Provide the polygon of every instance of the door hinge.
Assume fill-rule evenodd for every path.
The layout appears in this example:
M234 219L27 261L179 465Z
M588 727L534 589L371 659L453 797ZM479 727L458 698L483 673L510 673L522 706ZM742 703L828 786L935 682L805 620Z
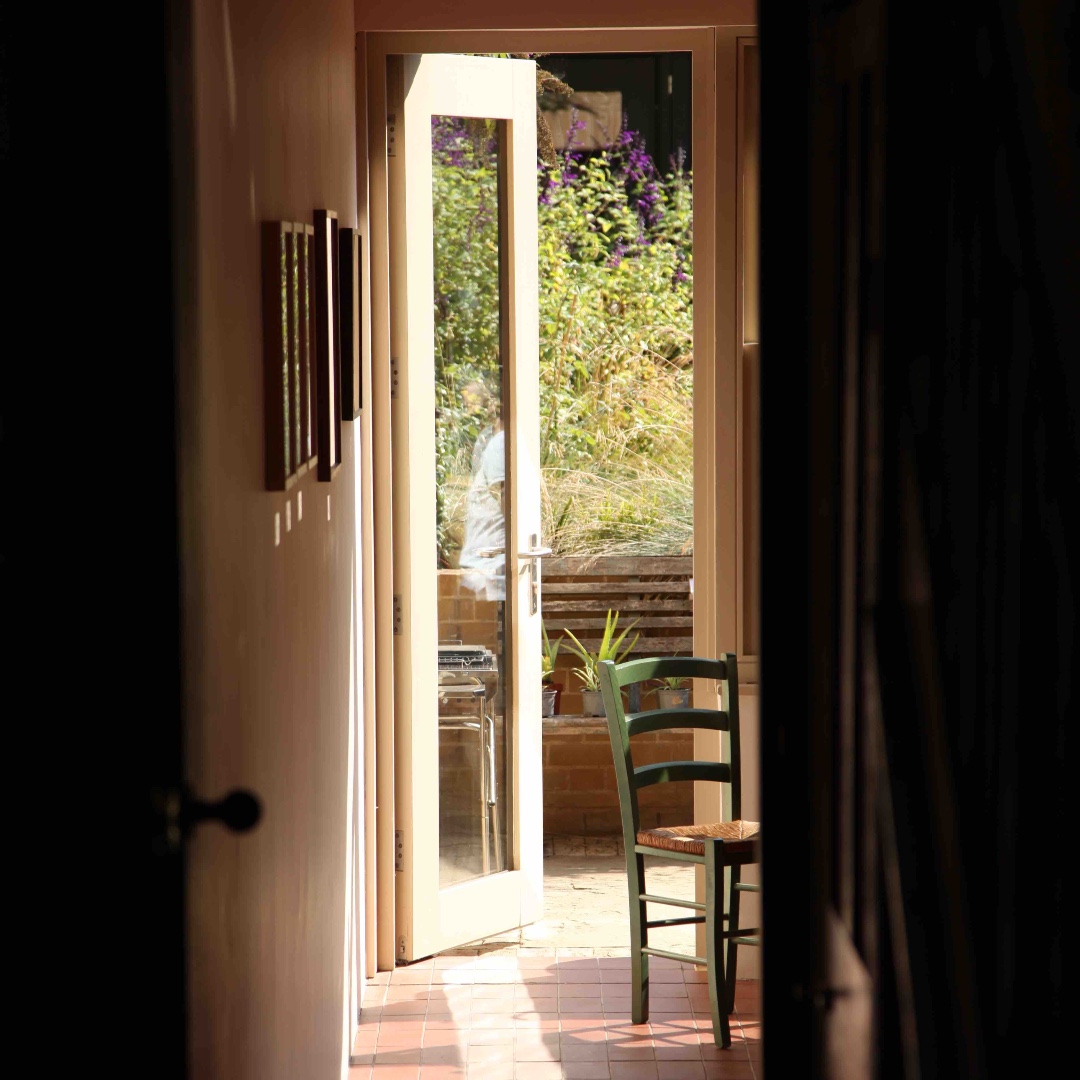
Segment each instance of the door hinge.
M398 955L401 960L404 961L406 957L406 941L405 937L399 938L398 951Z
M395 830L395 872L404 872L404 842L403 831Z
M391 384L391 398L395 400L398 396L399 382L399 360L397 356L392 356L390 362Z
M393 157L397 156L396 145L396 113L390 112L387 116L387 157Z
M393 634L399 637L402 633L402 603L400 594L394 594L393 599Z

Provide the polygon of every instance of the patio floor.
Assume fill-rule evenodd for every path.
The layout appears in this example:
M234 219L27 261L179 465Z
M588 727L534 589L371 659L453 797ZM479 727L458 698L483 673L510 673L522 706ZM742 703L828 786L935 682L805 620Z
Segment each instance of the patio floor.
M476 1080L685 1080L708 1078L747 1080L760 1077L760 1002L758 981L738 982L735 1014L730 1018L733 1046L723 1051L713 1045L705 972L654 956L650 964L651 1010L648 1024L630 1023L630 970L625 869L618 841L555 837L549 842L545 868L545 918L536 924L378 975L367 987L348 1080L431 1080L454 1077ZM693 895L693 868L666 863L646 871L651 891ZM681 927L653 933L653 944L689 952L693 947L693 927Z

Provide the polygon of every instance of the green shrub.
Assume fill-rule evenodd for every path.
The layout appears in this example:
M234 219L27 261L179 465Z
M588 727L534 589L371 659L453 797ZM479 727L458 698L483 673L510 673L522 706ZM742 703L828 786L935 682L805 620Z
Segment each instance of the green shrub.
M624 133L613 147L587 156L571 148L538 168L539 226L541 464L544 537L561 554L673 554L692 550L692 179L677 163L662 177L636 135ZM475 441L497 415L499 372L497 175L493 129L448 118L433 121L434 178L438 521L441 562L448 564L461 536ZM487 396L462 394L473 383L487 386Z

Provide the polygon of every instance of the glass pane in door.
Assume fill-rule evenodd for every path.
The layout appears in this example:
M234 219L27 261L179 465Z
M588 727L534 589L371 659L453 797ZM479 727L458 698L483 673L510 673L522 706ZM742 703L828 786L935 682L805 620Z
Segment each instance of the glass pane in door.
M439 773L440 887L507 870L509 806L508 741L514 725L506 714L511 700L506 575L508 539L507 426L504 324L506 288L501 229L505 202L504 121L438 116L432 118L434 257L434 332L436 517L439 659Z

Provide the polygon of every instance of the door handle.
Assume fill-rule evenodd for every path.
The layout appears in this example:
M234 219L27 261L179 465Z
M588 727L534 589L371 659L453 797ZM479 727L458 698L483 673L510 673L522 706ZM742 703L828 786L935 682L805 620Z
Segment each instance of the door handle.
M549 547L539 546L539 538L537 534L531 534L529 542L529 550L517 553L519 558L528 560L527 568L530 574L531 582L531 614L535 615L538 611L539 603L539 560L543 557L552 555L554 551Z
M152 794L152 851L160 856L178 851L182 842L197 825L207 821L218 820L230 831L247 832L254 828L262 816L262 803L253 793L243 790L235 790L214 803L196 798L181 790L172 789L167 791L155 790Z
M186 831L203 822L215 820L220 822L229 830L235 832L246 832L254 828L262 816L261 803L253 793L243 790L234 790L216 802L209 802L189 796L185 799L181 812L181 823Z
M526 558L534 560L553 554L553 549L549 547L538 547L534 546L530 550L519 553L519 558Z

